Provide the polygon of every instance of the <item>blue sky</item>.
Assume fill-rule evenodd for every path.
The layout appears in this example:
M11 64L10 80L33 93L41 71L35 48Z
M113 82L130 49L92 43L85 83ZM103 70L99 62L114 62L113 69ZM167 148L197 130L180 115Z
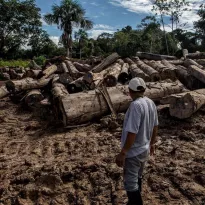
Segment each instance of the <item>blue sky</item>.
M118 29L120 29L128 25L132 26L134 29L138 25L145 16L151 14L152 4L153 0L79 0L79 2L86 10L86 16L94 22L94 28L88 32L90 37L96 38L100 33L105 32L113 33ZM187 28L191 29L193 25L193 21L197 21L198 17L196 14L200 4L205 3L205 0L190 0L190 5L189 7L190 11L185 12L181 21L183 23L187 22ZM42 16L47 13L51 11L51 6L54 4L59 4L61 0L36 0L37 5L41 8L41 12ZM43 24L43 28L48 32L52 40L57 43L58 39L62 32L58 30L56 25L49 26L42 20ZM169 30L169 22L167 22L166 29Z

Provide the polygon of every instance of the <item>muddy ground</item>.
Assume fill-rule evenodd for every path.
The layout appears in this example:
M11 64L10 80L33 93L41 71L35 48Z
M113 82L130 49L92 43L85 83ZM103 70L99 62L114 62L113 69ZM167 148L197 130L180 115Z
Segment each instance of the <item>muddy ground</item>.
M121 205L126 204L126 195L123 189L122 180L122 170L116 166L114 161L116 155L120 150L120 137L121 127L111 131L102 127L97 123L89 126L68 130L61 128L60 125L53 122L48 122L53 118L46 112L41 114L41 120L38 116L34 116L32 112L23 110L19 105L12 104L8 99L0 101L0 205L115 205ZM145 172L143 188L143 197L145 205L159 205L163 204L176 205L205 205L205 108L202 109L190 119L182 121L171 118L166 107L158 107L159 111L159 118L160 126L157 152L155 158L150 159Z

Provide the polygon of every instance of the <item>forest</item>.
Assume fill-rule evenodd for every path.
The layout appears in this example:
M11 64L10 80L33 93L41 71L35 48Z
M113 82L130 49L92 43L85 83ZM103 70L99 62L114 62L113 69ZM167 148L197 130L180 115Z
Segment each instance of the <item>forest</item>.
M134 56L138 51L177 56L182 57L182 49L187 49L191 53L198 51L204 51L205 43L205 5L201 5L198 11L199 20L194 22L194 30L186 30L186 23L181 24L181 18L183 18L183 13L189 9L189 3L184 0L168 0L170 1L157 0L153 2L152 16L148 16L141 20L141 23L134 28L128 25L123 28L118 30L112 34L108 33L102 33L96 39L90 38L87 32L90 29L92 29L94 24L92 20L87 18L85 10L78 1L70 0L62 0L59 5L55 4L51 7L51 12L42 16L41 11L34 0L0 0L0 58L4 60L13 60L22 59L26 60L35 59L40 65L46 58L50 58L55 56L66 55L73 58L89 58L95 56L101 56L105 57L116 51L122 57ZM42 28L42 18L48 25L56 25L62 32L58 46L51 40L49 34ZM168 24L171 25L170 32L165 29ZM5 66L1 60L0 65Z

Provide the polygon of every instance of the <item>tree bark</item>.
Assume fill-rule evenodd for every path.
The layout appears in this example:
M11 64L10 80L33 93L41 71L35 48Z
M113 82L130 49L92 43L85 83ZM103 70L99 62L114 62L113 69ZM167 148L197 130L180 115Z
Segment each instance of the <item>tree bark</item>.
M95 66L92 70L93 73L98 73L102 71L117 60L120 56L116 53L114 53L112 54L103 60L99 65Z
M191 66L189 65L194 65L201 69L203 69L203 66L199 65L198 63L191 59L186 59L184 62L184 66L187 67Z
M177 78L181 83L185 85L185 87L189 89L190 90L199 89L204 87L204 83L203 83L189 73L187 68L184 67L179 65L180 66L177 66L176 74Z
M135 64L135 60L134 62L133 60L129 58L125 58L124 61L130 65ZM138 58L138 60L139 60L139 59Z
M193 59L204 59L205 57L205 52L202 52L198 53L190 53L186 55L186 58Z
M58 70L57 68L58 73L68 73L69 72L67 67L65 63L63 62L59 65L58 66Z
M10 80L10 75L7 73L0 73L0 78L4 80Z
M169 68L161 63L162 62L156 61L149 61L147 60L144 62L153 68L157 71L158 71L160 75L162 80L168 79L175 80L176 80L176 77L175 70Z
M76 62L73 63L73 64L79 72L87 72L91 70L93 68L91 66L87 64L83 64Z
M156 54L143 52L137 52L136 56L140 58L140 59L155 60L164 60L162 59L169 60L176 60L177 58L175 56L163 55Z
M9 91L7 90L6 86L1 86L0 89L0 99L1 99L9 95Z
M93 90L95 91L91 91L84 93L78 93L67 96L62 99L63 110L62 114L66 120L65 120L64 124L65 126L84 123L93 119L99 117L109 113L109 108L107 103L105 99L102 94L97 90ZM173 83L148 83L146 91L144 95L154 100L158 100L170 94L183 92L183 85L178 82ZM131 101L128 92L128 86L118 86L116 87L108 88L108 92L112 102L115 112L122 112L126 111Z
M107 73L105 69L104 71L105 71L104 75L104 79L103 81L106 87L112 87L117 85L119 75L120 75L122 68L122 66L120 64L116 63L114 65L110 66L108 70L107 69Z
M43 78L45 78L45 79L49 77L50 75L54 74L57 70L58 69L56 65L51 65L53 66L50 66L43 71Z
M188 69L191 75L195 77L202 82L205 83L205 71L201 69L194 65L190 65Z
M72 82L73 82L73 80L70 75L69 73L61 73L63 74L59 74L59 82L66 86Z
M161 61L162 63L163 64L169 68L173 70L176 70L177 69L175 65L171 64L170 62L166 60L163 60Z
M81 77L67 85L68 92L71 94L76 93L82 92L84 90L88 90L89 88L89 87L84 80L83 77Z
M199 90L191 91L189 92L172 95L166 99L169 101L170 105L169 109L170 113L171 116L176 117L180 119L185 119L190 117L204 105L205 105L205 89L201 89Z
M123 63L121 71L118 77L118 82L121 82L119 83L124 84L128 82L129 80L129 64L127 63ZM119 63L119 60L118 61Z
M115 62L121 65L122 67L124 65L124 61L121 59L119 59Z
M139 60L140 61L136 61L137 66L139 66L142 70L143 72L147 74L150 78L152 82L158 81L160 80L160 76L159 72L158 72L151 67L144 63L143 61Z
M184 61L179 59L180 60L168 60L169 63L175 65L183 65Z
M149 76L142 71L136 64L132 64L129 69L131 74L132 78L139 77L143 79L144 79L145 82L147 82L151 81L150 76Z
M27 72L23 75L26 77L34 78L37 79L43 76L43 74L42 70L30 70L26 71Z
M197 63L203 66L205 66L205 59L200 59L196 60Z
M78 78L82 77L84 74L84 73L79 72L72 63L71 61L66 60L65 63L71 76L71 77Z
M40 90L36 89L29 91L26 95L24 99L24 101L28 106L32 106L35 105L44 99L44 97L41 92Z
M25 90L27 90L41 88L47 85L51 79L51 78L35 80L31 78L24 78L24 79L16 81L7 81L6 83L6 87L8 91L13 93Z

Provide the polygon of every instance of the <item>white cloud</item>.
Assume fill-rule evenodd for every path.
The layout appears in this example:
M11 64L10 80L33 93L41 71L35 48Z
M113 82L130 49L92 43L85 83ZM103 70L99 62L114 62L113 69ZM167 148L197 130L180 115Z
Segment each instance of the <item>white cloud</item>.
M57 45L58 45L60 37L58 36L50 36L50 39Z
M98 6L100 5L95 2L91 2L90 4L94 6Z
M101 29L110 30L114 30L115 28L111 26L104 24L96 24L92 27L95 29Z
M98 36L103 33L108 33L112 34L116 31L112 30L106 30L95 29L88 31L89 37L92 38L97 39Z
M112 5L122 7L126 9L128 11L133 12L139 14L149 15L150 14L155 14L151 11L153 7L153 0L109 0L109 1ZM185 11L180 19L180 23L185 24L183 23L187 23L186 27L185 28L189 30L192 29L193 29L193 22L198 20L199 18L197 14L199 7L203 2L204 4L204 0L189 0L190 5L188 7L190 11ZM170 30L169 26L166 26L167 30ZM125 14L125 12L122 13Z

